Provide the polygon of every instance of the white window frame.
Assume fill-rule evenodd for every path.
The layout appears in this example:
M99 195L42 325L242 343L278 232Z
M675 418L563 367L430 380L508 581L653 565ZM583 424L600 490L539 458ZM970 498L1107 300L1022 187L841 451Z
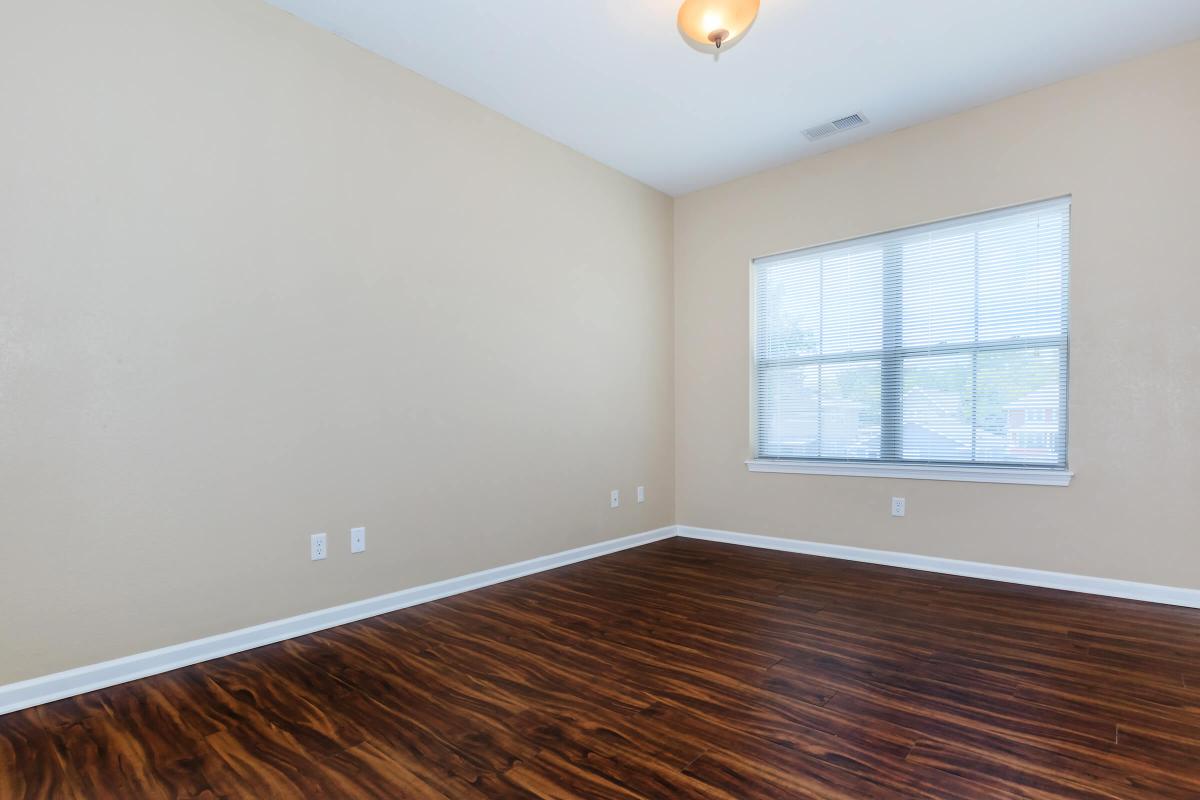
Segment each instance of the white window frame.
M1044 467L962 463L948 464L907 463L894 460L873 460L852 461L811 458L767 458L755 457L744 462L750 472L756 472L977 482L1056 486L1068 486L1075 473L1067 466L1050 466ZM867 236L854 238L781 254L810 253L888 238L918 228L932 229L959 224L966 220L985 220L989 217L1007 215L1017 208L1032 208L1039 205L1070 204L1071 196L1057 198L958 217L924 225L915 225ZM751 329L751 372L752 446L757 453L757 391L753 376L757 374L754 351L757 330ZM969 345L950 345L943 348L919 348L923 354L942 349L949 351L979 351L998 346L973 343ZM1064 359L1069 359L1070 339L1069 330L1060 337L1047 337L1047 344L1062 347ZM1067 421L1067 387L1064 385L1057 417ZM751 305L753 310L755 286L754 264L771 257L756 258L751 264ZM1032 339L1026 339L1016 346L1022 349L1037 343ZM885 348L893 359L902 357L896 348ZM882 351L868 355L881 358L881 369L885 368ZM753 327L758 325L757 317L752 309ZM881 440L881 447L887 449L887 443ZM999 348L1011 347L1001 342Z

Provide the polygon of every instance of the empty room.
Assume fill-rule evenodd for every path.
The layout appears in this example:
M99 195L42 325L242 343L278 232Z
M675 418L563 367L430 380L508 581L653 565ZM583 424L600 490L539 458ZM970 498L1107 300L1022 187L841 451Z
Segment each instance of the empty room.
M0 36L0 800L270 798L838 800L1195 800L1200 797L1200 266L1200 3L1195 0L41 0L3 4Z

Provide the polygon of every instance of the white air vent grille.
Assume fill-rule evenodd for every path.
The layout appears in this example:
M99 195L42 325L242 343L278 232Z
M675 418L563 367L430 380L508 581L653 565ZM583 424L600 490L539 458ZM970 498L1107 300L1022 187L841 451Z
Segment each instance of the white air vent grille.
M838 129L831 123L827 123L816 126L806 129L804 133L809 140L815 140L820 139L838 132Z
M861 113L856 113L835 120L805 129L802 133L811 141L815 141L837 133L867 124L868 120Z
M833 121L832 125L840 131L860 126L866 124L866 120L861 115L856 113Z

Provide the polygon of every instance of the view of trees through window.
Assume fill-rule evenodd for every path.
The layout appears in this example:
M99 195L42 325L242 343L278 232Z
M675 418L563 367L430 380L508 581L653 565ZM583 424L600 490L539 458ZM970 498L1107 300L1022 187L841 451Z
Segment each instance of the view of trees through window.
M1064 199L758 260L755 264L755 377L758 457L1064 466L1066 458L1067 301L1069 205Z

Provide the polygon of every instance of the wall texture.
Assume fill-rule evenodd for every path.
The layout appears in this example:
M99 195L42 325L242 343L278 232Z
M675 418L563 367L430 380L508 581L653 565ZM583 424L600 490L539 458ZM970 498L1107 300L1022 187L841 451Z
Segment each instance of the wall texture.
M682 524L1194 588L1200 586L1200 335L1200 279L1195 242L1200 206L1200 42L1175 49L677 199L675 207L677 521ZM750 473L743 462L751 456L749 262L757 256L1062 194L1073 194L1072 327L1069 458L1077 478L1066 488ZM909 513L901 520L888 516L891 495L907 496Z
M668 524L673 521L672 200L411 73L267 6L246 0L42 0L6 7L0 35L0 494L0 684L229 630ZM309 533L330 533L329 560L308 561ZM367 525L369 550L351 557L347 529ZM629 499L616 511L607 508L611 487ZM648 487L644 506L631 502L637 484Z

